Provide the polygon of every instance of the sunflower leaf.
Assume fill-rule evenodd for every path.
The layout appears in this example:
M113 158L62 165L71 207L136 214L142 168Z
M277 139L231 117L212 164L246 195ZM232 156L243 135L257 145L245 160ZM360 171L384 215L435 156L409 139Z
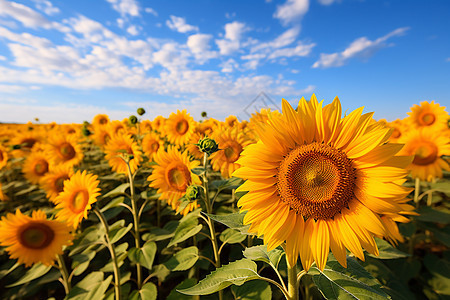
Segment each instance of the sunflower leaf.
M272 292L269 283L261 280L256 280L244 283L242 286L232 286L231 289L234 295L235 295L235 299L246 300L268 300L272 299Z
M227 228L220 234L219 239L224 243L232 244L237 243L239 243L246 239L246 235L245 235L240 232L230 228Z
M265 245L258 245L260 246L255 246L247 248L243 251L243 253L245 257L254 261L262 261L270 265L274 268L278 268L277 267L282 256L284 252L285 251L283 251L279 249L274 249L270 251L267 251L267 246Z
M232 229L234 229L240 231L241 233L251 235L248 232L250 225L244 225L243 221L244 219L245 213L234 213L223 215L216 215L204 213L206 215L210 218L217 222L221 223Z
M156 300L157 298L157 289L156 285L150 282L144 285L140 290L136 290L130 295L130 299L133 300Z
M192 247L185 248L178 252L173 256L165 263L164 264L169 270L174 271L182 271L186 270L190 268L197 262L198 258L198 248L194 246L190 246Z
M186 289L178 290L178 292L188 295L206 295L214 293L227 287L233 284L239 286L248 281L261 278L257 272L257 267L256 263L248 259L243 259L236 261L217 269L207 276L196 285Z
M167 246L168 247L170 247L183 241L184 241L198 233L203 227L203 225L199 224L198 223L198 217L196 213L192 212L181 219L179 224L175 231L174 235L171 240Z
M391 245L387 242L379 238L375 238L375 241L379 250L379 256L376 256L372 254L367 254L370 256L380 259L394 259L412 256L409 254L401 251L397 249Z
M108 287L111 281L113 276L111 275L103 281L104 276L103 272L93 272L88 275L82 280L74 287L70 291L66 298L71 299L102 299L104 294Z
M123 183L107 193L103 195L102 194L102 198L112 197L124 195L127 188L129 188L129 183Z
M336 259L329 259L323 271L320 271L314 264L311 268L308 274L312 276L313 281L322 294L327 299L366 299L388 299L390 298L381 287L381 284L354 259L352 258L347 258L347 268L342 267Z
M109 231L109 233L110 243L113 244L120 240L128 231L130 231L133 226L133 225L131 222L127 227L117 228L115 228Z
M157 250L157 247L155 242L149 241L151 242L147 242L140 248L139 249L134 247L129 250L128 252L128 256L131 261L142 265L148 269L151 269L153 265L154 258Z
M10 285L6 286L8 288L20 285L29 282L46 274L52 267L48 266L38 263L39 264L34 264L26 273L22 278Z

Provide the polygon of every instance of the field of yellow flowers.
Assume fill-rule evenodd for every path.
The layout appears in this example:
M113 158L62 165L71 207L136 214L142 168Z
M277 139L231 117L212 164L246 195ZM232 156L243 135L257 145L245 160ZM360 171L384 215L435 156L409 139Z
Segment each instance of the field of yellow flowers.
M282 112L263 109L253 114L249 121L240 121L232 115L223 122L207 117L206 112L198 122L185 110L148 120L143 108L120 122L100 113L92 121L81 124L0 124L0 299L7 299L380 299L450 299L450 166L450 140L449 115L444 106L432 101L413 105L404 119L391 122L373 119L373 113L365 113L362 108L346 114L337 96L331 103L318 102L314 94L309 101L302 98L295 108L283 99Z

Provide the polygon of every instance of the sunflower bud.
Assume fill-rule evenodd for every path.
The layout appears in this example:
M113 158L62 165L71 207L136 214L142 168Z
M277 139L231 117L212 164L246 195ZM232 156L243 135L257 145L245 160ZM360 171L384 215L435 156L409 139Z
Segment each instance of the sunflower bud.
M215 140L212 139L208 137L206 137L204 138L199 140L198 144L196 144L201 152L206 153L209 155L219 150L219 147Z
M141 107L137 109L137 111L138 115L142 116L146 112L144 108Z
M187 187L185 196L189 201L193 201L197 199L198 199L199 193L199 187L195 185L191 185Z
M131 115L129 118L129 120L130 124L135 125L138 121L137 117L135 115Z
M82 134L87 137L91 135L92 134L91 132L87 127L83 126L82 129Z
M203 111L201 113L201 117L206 118L207 116L207 112Z

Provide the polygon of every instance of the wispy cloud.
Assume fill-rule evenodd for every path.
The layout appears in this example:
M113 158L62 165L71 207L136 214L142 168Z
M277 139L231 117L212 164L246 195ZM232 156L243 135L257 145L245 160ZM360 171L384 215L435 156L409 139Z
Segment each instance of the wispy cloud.
M113 9L120 13L121 16L124 17L128 16L128 15L132 17L136 17L140 15L140 8L137 1L135 0L107 0L108 2L112 4Z
M329 54L321 53L320 55L320 59L313 64L312 68L321 68L340 67L344 65L351 59L355 57L360 57L367 58L371 56L379 50L393 44L387 44L386 41L391 38L396 36L400 36L404 34L410 27L403 27L395 30L373 41L368 39L364 37L359 38L354 41L343 51Z
M177 31L181 33L184 33L192 31L197 31L200 29L196 26L195 26L187 24L185 18L179 17L172 15L171 15L169 20L166 21L166 25L171 29L175 31Z
M279 20L284 25L288 25L292 23L299 23L302 18L307 12L309 8L309 0L288 0L283 4L277 6L277 9L273 16Z

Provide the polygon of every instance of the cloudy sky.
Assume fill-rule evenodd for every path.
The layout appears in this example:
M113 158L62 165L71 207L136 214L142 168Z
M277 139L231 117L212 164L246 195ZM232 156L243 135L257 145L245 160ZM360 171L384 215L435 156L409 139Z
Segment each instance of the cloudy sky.
M233 113L243 120L255 109L264 105L279 106L283 97L295 105L302 96L309 98L313 92L328 104L336 95L342 100L344 110L364 106L366 111L375 111L375 117L391 120L404 117L411 106L425 100L434 100L444 105L450 105L450 36L448 32L449 1L315 0L253 0L249 1L163 0L46 0L14 1L0 0L0 122L27 122L37 117L43 122L55 121L60 123L90 121L96 113L108 113L112 119L122 119L129 116L138 107L144 107L150 120L157 115L167 116L178 109L186 109L198 120L202 111L207 111L209 116L222 119ZM251 103L262 91L269 99L257 98L256 103Z

